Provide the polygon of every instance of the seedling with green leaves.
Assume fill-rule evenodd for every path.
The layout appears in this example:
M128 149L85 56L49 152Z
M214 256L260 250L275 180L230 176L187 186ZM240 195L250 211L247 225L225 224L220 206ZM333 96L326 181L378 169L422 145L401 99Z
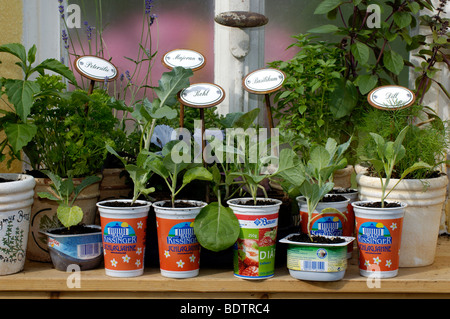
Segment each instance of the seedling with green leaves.
M432 167L427 163L420 161L413 164L409 168L405 169L396 183L386 195L386 192L396 163L402 159L406 154L405 148L402 144L409 127L407 126L399 133L394 142L390 141L386 141L383 137L375 133L369 133L376 143L376 148L372 158L363 157L362 159L368 161L372 166L376 172L380 180L382 193L381 198L381 207L385 208L385 200L394 189L407 175L416 170L421 169L431 169Z
M116 156L123 164L130 177L133 182L133 195L131 205L133 205L140 196L143 195L147 196L155 191L155 187L147 188L147 183L153 173L150 167L148 166L149 162L154 154L143 149L137 156L136 163L130 164L122 157L110 146L106 144L106 149L112 154Z
M334 187L333 178L333 174L339 169L346 167L348 161L343 156L351 143L351 139L339 146L334 139L329 138L325 146L321 145L312 146L308 161L297 159L296 164L293 168L286 172L282 172L281 176L284 180L283 187L291 194L299 193L303 195L306 201L308 209L308 221L307 226L308 232L311 238L311 231L312 215L315 211L319 203ZM342 216L346 219L345 215L335 208L327 208L318 213L320 214L338 214Z
M147 163L150 170L163 178L170 191L172 207L175 207L175 201L177 196L182 189L195 180L211 181L213 177L211 173L204 167L199 164L193 164L184 162L177 152L184 146L188 147L187 142L180 140L172 141L165 145L162 152L162 155L158 155L154 154L148 161ZM181 185L179 185L178 177L182 175L183 176Z
M164 73L159 81L159 87L153 89L157 96L152 103L147 98L140 104L135 105L135 110L132 114L139 126L141 131L140 146L140 151L137 157L136 163L130 163L122 157L109 145L106 146L107 150L121 160L129 174L134 184L132 204L143 194L148 195L156 190L145 186L153 173L150 162L157 157L154 153L149 152L151 138L158 119L166 118L171 119L175 118L178 113L174 108L177 104L177 94L183 89L189 86L189 79L193 74L192 70L176 67L172 71Z
M232 156L235 160L240 159L237 163L226 160L220 161L209 168L213 176L211 189L217 198L217 202L211 203L201 210L194 223L194 230L199 243L208 250L217 252L227 249L236 242L240 231L239 222L231 209L222 205L222 201L233 198L243 189L250 194L255 204L258 190L262 189L266 198L267 196L265 189L259 184L265 179L274 178L283 172L287 175L291 175L290 170L294 169L296 154L290 149L283 149L278 156L269 156L265 152L259 153L258 145L263 149L270 144L270 140L254 143L253 147L242 148L227 140L225 144L223 141L214 140L210 142L216 151L216 156L221 157L221 155ZM232 137L230 129L240 128L240 134L244 137L246 133L258 115L260 110L256 109L247 113L235 113L227 115L224 123L227 128L227 136ZM271 170L264 166L276 157L278 167L274 166ZM254 160L250 161L249 154L255 155Z
M52 181L53 183L51 187L55 194L48 192L38 192L38 197L51 200L58 202L59 205L57 209L57 217L64 227L70 228L70 227L78 225L82 221L84 213L79 206L73 204L83 189L101 180L101 178L97 176L91 176L84 178L79 185L75 186L72 177L64 179L48 171L43 171Z

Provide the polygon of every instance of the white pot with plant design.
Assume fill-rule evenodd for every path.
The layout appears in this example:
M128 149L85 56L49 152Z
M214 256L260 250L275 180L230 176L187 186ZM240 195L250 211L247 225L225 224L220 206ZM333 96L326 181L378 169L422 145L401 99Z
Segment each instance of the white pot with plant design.
M1 174L0 177L0 275L6 275L16 273L23 270L26 257L27 241L29 230L30 218L34 192L35 181L33 177L27 175L15 174Z

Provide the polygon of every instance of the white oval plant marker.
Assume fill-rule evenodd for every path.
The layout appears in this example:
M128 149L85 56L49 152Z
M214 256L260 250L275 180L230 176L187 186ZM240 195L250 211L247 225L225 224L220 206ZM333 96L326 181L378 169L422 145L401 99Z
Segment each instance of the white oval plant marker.
M201 134L202 148L202 154L204 154L205 146L206 146L204 138L205 134L205 118L204 109L212 107L217 105L221 103L225 98L225 93L223 89L219 86L215 84L209 83L198 83L191 86L179 92L178 98L182 106L188 106L200 109L200 114L202 126ZM180 115L180 119L183 119L184 115L183 109L181 109ZM182 125L179 126L183 127Z
M206 60L204 56L200 53L196 51L187 49L176 49L165 54L162 60L163 65L170 69L177 67L182 67L196 71L204 67Z
M416 99L415 94L410 90L406 88L401 86L392 85L390 86L383 86L376 88L370 92L368 96L368 100L369 104L376 108L384 110L396 110L405 108L409 107L413 105Z
M285 73L279 70L270 68L256 70L249 74L244 78L243 83L245 90L251 93L265 95L265 100L268 123L272 130L274 126L272 115L271 105L270 101L269 94L277 91L282 88L284 82L286 78Z
M207 108L212 107L221 103L225 98L225 93L223 89L219 86L214 84L208 83L198 83L200 84L195 84L181 91L179 95L179 99L182 104L185 105L196 108Z
M87 78L91 80L100 82L105 81L112 81L116 79L118 75L117 68L110 62L106 60L99 57L93 56L82 56L75 60L74 65L78 73Z
M274 92L281 88L285 80L285 75L282 71L274 69L260 69L253 72L247 75L243 81L244 87L249 92L257 94L266 94Z

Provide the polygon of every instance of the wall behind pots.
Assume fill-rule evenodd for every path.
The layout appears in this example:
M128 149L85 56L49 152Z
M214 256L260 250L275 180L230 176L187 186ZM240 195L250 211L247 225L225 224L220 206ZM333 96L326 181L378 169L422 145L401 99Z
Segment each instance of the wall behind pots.
M17 0L13 1L9 0L0 0L0 18L2 29L0 33L0 45L16 42L22 42L23 6L22 0ZM15 65L13 60L10 57L0 53L0 61L3 61L0 65L0 76L5 77L13 77L20 78L21 74L20 69ZM2 163L0 163L0 173L11 172L21 172L22 170L20 162L14 162L9 170L6 166L6 160ZM8 106L0 99L0 108L4 109ZM0 134L0 139L4 138L4 134Z

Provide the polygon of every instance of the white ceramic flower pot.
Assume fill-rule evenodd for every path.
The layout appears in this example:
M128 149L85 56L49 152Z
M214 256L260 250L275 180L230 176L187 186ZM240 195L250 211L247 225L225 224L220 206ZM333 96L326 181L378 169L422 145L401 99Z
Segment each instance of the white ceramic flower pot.
M0 174L0 178L14 181L8 182L0 183L0 275L6 275L16 273L23 270L26 257L27 243L29 230L31 211L31 207L33 203L35 180L32 176L17 174Z
M401 242L400 267L417 267L431 265L434 261L441 217L446 196L446 187L448 183L448 176L442 176L437 178L418 180L409 179L401 181L387 199L389 201L399 201L407 204L403 224L403 229ZM363 175L357 175L358 188L360 195L360 200L379 201L381 196L380 179ZM391 179L390 185L395 185L398 180Z

